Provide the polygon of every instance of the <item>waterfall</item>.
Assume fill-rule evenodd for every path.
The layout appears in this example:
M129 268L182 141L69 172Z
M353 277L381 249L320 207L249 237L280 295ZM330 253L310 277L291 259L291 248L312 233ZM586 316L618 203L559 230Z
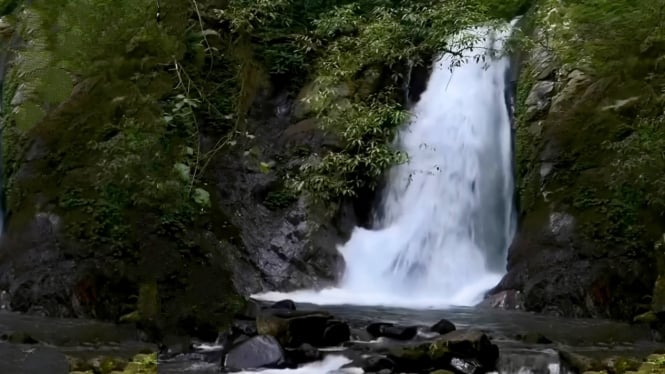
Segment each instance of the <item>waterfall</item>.
M287 294L269 293L257 296L264 299L291 298L295 300L320 304L377 304L415 307L459 305L472 305L480 301L484 292L496 285L504 271L508 247L515 231L513 194L514 190L513 173L510 95L510 58L499 54L510 31L476 27L456 37L473 35L478 38L472 48L462 49L461 55L443 54L435 63L426 89L413 109L411 118L397 137L397 145L410 156L408 162L392 168L380 207L381 216L372 229L356 228L349 241L340 248L346 264L345 274L337 288L318 291L299 291ZM476 58L481 53L485 58Z

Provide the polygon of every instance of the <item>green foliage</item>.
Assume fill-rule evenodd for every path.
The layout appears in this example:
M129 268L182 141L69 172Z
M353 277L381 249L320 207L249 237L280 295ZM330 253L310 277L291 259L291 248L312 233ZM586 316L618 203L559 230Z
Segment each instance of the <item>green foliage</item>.
M294 185L297 190L306 192L315 200L325 204L337 201L341 196L354 197L359 190L374 188L381 175L390 167L407 159L392 146L399 126L404 125L408 116L403 101L402 87L407 77L409 65L429 65L436 54L447 51L456 56L481 36L461 34L451 43L451 36L466 28L488 20L486 9L480 2L462 1L433 2L419 1L408 4L375 3L372 7L363 6L363 2L353 2L333 9L314 21L315 27L311 35L314 45L324 45L326 50L317 60L314 70L316 78L313 91L305 100L320 120L321 128L338 139L339 148L313 158L304 165ZM460 57L453 64L465 63Z
M38 191L58 201L58 206L68 222L67 233L79 240L104 246L120 256L134 248L136 211L158 215L168 222L190 222L197 216L194 198L196 172L184 179L175 165L185 165L195 171L200 160L198 155L186 150L199 148L194 112L200 103L197 98L189 97L176 71L170 70L188 49L185 39L190 4L173 1L162 1L163 20L159 23L155 16L155 3L151 0L110 2L101 0L35 1L17 16L20 26L17 31L27 42L16 49L15 68L9 72L10 79L3 93L5 104L14 96L7 118L3 146L6 157L7 197L10 209L25 211L26 199ZM16 181L14 172L23 155L21 139L37 136L54 151L47 158L51 166L29 180Z
M665 176L663 172L665 168L665 111L657 116L645 116L637 118L635 122L633 132L623 140L607 144L607 148L617 152L618 158L614 163L615 170L612 176L616 190L622 186L630 186L636 190L635 197L650 208L665 213Z
M575 1L562 1L562 16L570 27L561 26L559 33L562 42L558 46L563 60L578 63L585 62L590 70L602 76L615 75L634 76L643 72L644 67L648 68L649 63L642 60L650 54L661 50L665 42L665 4L658 1L648 2L640 2L628 0L595 0Z
M315 200L326 203L334 201L341 196L354 196L358 190L373 187L379 177L392 165L406 159L391 147L397 128L406 121L402 89L409 65L430 65L433 56L443 51L457 53L471 44L477 36L461 35L454 44L449 42L450 36L465 28L497 18L511 18L525 9L531 1L517 0L505 2L496 1L454 0L443 2L424 0L409 2L386 0L317 0L304 2L291 0L265 1L230 0L222 7L205 10L221 21L223 28L219 34L223 42L216 58L229 60L236 89L227 91L232 99L226 104L235 109L235 129L240 130L244 123L244 117L260 84L256 79L265 71L276 84L301 85L308 76L315 81L314 88L305 99L317 117L323 130L339 140L340 148L314 157L295 178L293 185L298 192L305 192Z

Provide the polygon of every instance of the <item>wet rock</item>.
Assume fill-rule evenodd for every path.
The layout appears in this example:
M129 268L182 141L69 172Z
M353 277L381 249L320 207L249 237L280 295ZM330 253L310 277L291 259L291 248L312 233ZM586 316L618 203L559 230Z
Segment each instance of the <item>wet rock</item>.
M239 370L269 368L279 368L285 364L285 354L283 348L275 338L271 336L260 335L252 338L232 348L226 355L224 359L224 367L228 370L236 371Z
M555 82L549 81L539 81L534 85L525 102L525 106L527 107L526 114L528 120L530 120L537 116L545 113L549 107L551 102L551 97L553 93L555 85Z
M401 326L397 326L389 323L372 323L367 328L367 332L371 334L375 338L381 337L385 337L393 339L402 340L408 340L413 338L417 335L418 329L414 326L405 327Z
M325 342L324 337L325 331L333 317L329 314L324 312L311 312L278 310L264 310L257 319L257 329L259 334L275 336L285 347L296 347L302 344L307 343L316 346L323 346ZM330 330L331 338L334 337L333 333L339 333L339 330Z
M387 357L391 359L395 364L395 371L400 372L417 372L428 371L431 369L436 369L436 362L446 366L451 358L446 347L442 346L441 347L433 346L429 343L424 344L389 347ZM430 349L432 347L435 349Z
M474 374L479 369L481 365L476 362L472 360L467 360L455 357L451 358L450 366L452 367L457 371L466 374Z
M320 351L311 345L306 343L296 348L286 348L285 350L287 358L290 364L296 366L302 364L321 360L323 355Z
M492 344L488 336L480 330L457 330L442 336L440 342L444 342L450 351L458 358L471 359L477 360L482 367L489 369L493 369L496 365L499 355L499 351L497 346Z
M233 320L231 327L231 331L233 335L243 335L252 336L257 335L258 331L257 330L256 321L242 320Z
M455 330L434 340L420 343L408 343L387 347L388 357L395 362L397 371L404 372L426 372L438 369L446 369L464 373L487 372L495 369L499 354L498 346L492 344L488 336L477 330Z
M524 310L524 300L521 291L517 290L506 290L493 294L489 295L477 306L492 308L508 310Z
M288 310L292 311L296 310L296 306L294 302L291 300L286 299L288 300L283 300L276 302L269 307L272 309Z
M431 327L430 330L434 332L436 332L442 335L443 335L456 330L456 326L451 322L445 319L442 319Z
M350 340L350 328L347 323L341 321L333 320L328 322L323 333L321 344L324 346L337 346L345 342Z
M575 372L582 373L590 371L604 371L605 367L601 362L595 359L582 355L576 353L570 352L563 350L559 350L559 356L562 363L567 367L571 369Z
M632 357L611 357L603 360L602 365L607 368L611 372L617 374L621 374L625 373L629 371L636 371L640 368L641 364L640 360Z
M122 358L117 357L101 356L103 357L98 357L88 360L89 365L94 372L103 373L107 373L115 371L121 371L125 369L128 365L128 361Z
M193 346L192 342L190 338L176 335L166 335L162 340L159 346L159 350L160 356L167 357L174 357L178 355L183 354L189 353L193 351ZM221 333L217 340L224 343L225 337ZM226 345L225 343L222 344Z

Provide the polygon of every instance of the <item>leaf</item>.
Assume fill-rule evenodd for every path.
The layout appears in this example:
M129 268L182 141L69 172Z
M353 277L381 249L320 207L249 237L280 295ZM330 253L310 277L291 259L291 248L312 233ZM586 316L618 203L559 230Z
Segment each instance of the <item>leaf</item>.
M271 169L271 165L268 163L264 162L260 162L259 164L259 168L260 172L266 174L270 173Z

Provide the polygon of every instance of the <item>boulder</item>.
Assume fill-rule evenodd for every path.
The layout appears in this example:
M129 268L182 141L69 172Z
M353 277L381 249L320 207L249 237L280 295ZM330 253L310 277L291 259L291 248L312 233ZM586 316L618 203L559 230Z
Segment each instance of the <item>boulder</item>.
M603 364L599 361L590 357L571 352L560 350L559 355L561 361L564 366L571 369L575 372L582 373L590 371L602 371L605 369Z
M431 327L430 330L434 332L436 332L442 335L443 335L456 330L456 326L451 322L445 319L442 319Z
M289 311L284 310L264 310L257 319L257 329L259 334L275 336L285 347L297 347L305 343L310 344L317 347L338 345L350 339L350 328L346 323L336 320L329 314L324 312Z
M341 321L336 320L328 321L327 325L324 330L322 339L321 344L324 346L337 346L345 342L350 340L350 336L351 332L348 324Z
M398 340L409 340L413 338L417 335L418 329L417 327L413 326L406 327L402 326L398 326L388 323L373 323L368 326L367 330L372 336L376 338L381 337L385 337Z
M231 371L235 371L251 369L270 368L281 368L286 362L284 350L277 340L271 336L261 335L249 339L233 347L226 355L224 359L224 369Z
M442 336L439 344L444 343L455 357L467 359L473 359L478 361L482 367L489 369L494 369L499 356L499 351L497 346L492 344L488 336L480 330L468 329L470 330L457 330Z
M321 360L323 356L321 352L311 345L306 343L296 348L286 348L285 350L288 361L291 366L296 366L307 363Z
M442 369L471 374L477 372L487 372L495 369L499 354L498 347L490 342L489 337L479 330L456 330L430 341L419 343L409 343L388 347L388 357L395 362L397 371L406 372L424 372Z

